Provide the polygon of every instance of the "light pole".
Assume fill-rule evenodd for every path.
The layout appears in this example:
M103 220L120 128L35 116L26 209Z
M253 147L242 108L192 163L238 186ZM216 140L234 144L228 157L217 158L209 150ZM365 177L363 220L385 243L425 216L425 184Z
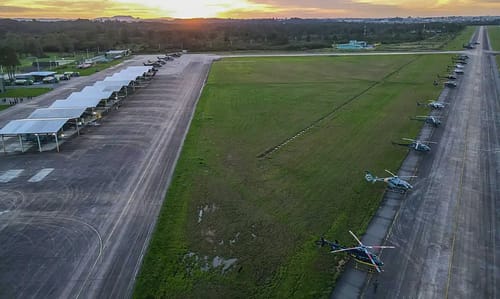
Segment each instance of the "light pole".
M37 71L39 72L40 71L38 58L37 57L35 58L37 66Z

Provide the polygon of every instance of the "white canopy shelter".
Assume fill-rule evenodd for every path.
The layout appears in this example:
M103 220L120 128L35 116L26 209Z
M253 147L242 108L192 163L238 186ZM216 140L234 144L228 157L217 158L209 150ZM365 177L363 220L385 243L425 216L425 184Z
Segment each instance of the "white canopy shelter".
M53 119L30 119L14 120L10 122L4 127L0 130L0 134L2 138L3 150L6 151L4 137L7 136L18 136L22 151L24 152L24 147L22 139L22 135L31 134L35 135L37 139L38 143L39 151L42 151L40 139L39 135L53 135L55 138L57 149L59 152L59 144L57 134L62 128L69 118L57 118Z

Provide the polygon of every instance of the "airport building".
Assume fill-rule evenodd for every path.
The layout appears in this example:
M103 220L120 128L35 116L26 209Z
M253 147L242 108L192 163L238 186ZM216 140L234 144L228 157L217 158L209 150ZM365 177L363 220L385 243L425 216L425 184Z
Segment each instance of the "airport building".
M364 41L350 40L349 43L345 44L338 44L334 46L338 49L345 50L352 50L369 49L373 49L373 45L368 44L366 41Z

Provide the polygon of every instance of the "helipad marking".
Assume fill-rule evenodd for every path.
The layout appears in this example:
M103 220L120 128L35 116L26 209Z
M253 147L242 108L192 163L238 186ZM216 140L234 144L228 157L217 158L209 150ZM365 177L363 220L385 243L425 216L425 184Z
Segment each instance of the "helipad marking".
M41 170L36 174L27 181L29 182L39 182L42 180L51 173L54 169L55 168L45 168Z
M5 183L9 182L14 179L18 177L24 170L25 169L13 169L5 172L1 175L0 176L0 183Z

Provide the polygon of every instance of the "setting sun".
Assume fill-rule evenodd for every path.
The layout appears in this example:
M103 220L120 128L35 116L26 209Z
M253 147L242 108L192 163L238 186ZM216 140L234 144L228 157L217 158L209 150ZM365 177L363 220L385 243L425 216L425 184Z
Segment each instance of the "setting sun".
M235 11L241 12L242 11L266 11L270 7L267 5L253 3L246 0L193 0L173 1L151 0L141 2L141 4L150 8L159 10L167 13L169 17L180 18L198 18L227 17L228 12ZM117 0L117 2L128 3L137 3L137 0Z

